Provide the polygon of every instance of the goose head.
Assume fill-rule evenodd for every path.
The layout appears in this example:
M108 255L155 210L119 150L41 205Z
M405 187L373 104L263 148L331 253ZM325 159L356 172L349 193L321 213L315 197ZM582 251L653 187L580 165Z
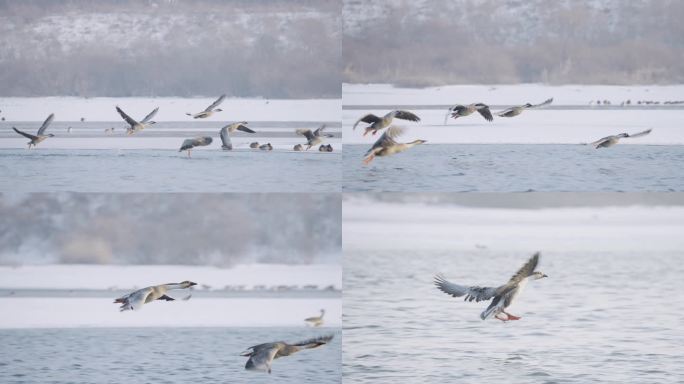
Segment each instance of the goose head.
M428 141L424 140L418 139L420 140L415 140L407 144L413 145L416 145L423 144L427 142Z
M185 281L181 282L180 285L183 288L188 288L196 285L198 284L190 281Z
M622 138L630 137L629 136L629 134L625 133L621 133L617 135L617 137Z
M547 275L539 271L535 271L530 277L534 280L536 280L548 277Z
M223 110L219 108L218 108L213 111L215 112L222 112Z

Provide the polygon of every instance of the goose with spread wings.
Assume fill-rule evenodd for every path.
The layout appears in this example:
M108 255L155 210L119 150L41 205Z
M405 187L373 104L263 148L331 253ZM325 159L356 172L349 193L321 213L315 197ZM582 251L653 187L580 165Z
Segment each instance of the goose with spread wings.
M309 150L310 148L323 142L323 137L327 137L330 138L334 136L332 134L328 134L323 132L327 125L323 124L314 131L313 132L309 129L297 129L296 134L304 136L307 140L307 146L306 150Z
M211 116L216 112L221 112L222 109L217 108L224 100L227 95L223 94L215 101L208 107L203 111L194 114L190 113L185 114L194 118L194 119L203 118L207 118Z
M241 353L241 356L248 356L249 358L245 366L245 370L260 371L271 373L271 367L273 360L282 357L291 355L304 349L312 349L327 344L333 339L333 335L326 335L312 339L292 344L281 341L261 344L250 347L245 351Z
M32 145L34 147L39 143L43 141L49 137L54 137L54 134L45 134L45 131L53 120L54 118L54 113L49 115L38 130L36 134L37 135L33 135L19 130L15 127L12 129L17 133L29 139L28 145L28 149L31 149Z
M392 124L394 118L417 122L419 122L420 118L412 112L401 110L393 110L381 117L379 117L373 114L367 114L357 120L353 127L353 131L360 122L371 124L365 128L364 136L369 133L375 135L378 131L388 127Z
M613 135L602 138L590 144L596 148L594 149L610 147L618 143L621 138L635 138L645 136L649 134L653 129L649 129L635 134L621 133L617 135Z
M148 126L157 123L154 121L149 121L154 117L158 111L159 107L156 108L151 112L142 120L139 122L135 120L125 113L120 107L116 106L116 110L125 121L131 126L127 128L127 134L132 135L142 130Z
M476 103L468 105L456 105L450 108L449 108L444 120L445 125L450 114L453 119L468 116L477 111L483 118L490 122L493 121L493 117L488 105L481 103Z
M543 107L549 105L553 102L553 98L550 98L539 104L533 105L531 103L527 103L523 105L511 107L497 113L497 116L502 117L514 117L520 115L523 111L527 109L538 108Z
M460 297L465 296L464 301L474 301L478 302L483 301L492 300L489 306L479 315L483 321L492 316L504 322L511 320L518 320L521 318L505 311L515 300L529 281L549 277L541 272L535 271L541 254L537 252L514 274L506 284L497 287L465 286L450 282L441 275L437 275L433 281L439 290L454 297Z
M211 144L213 140L210 136L199 136L194 138L184 140L178 152L187 151L188 157L191 158L191 150L196 147L203 146L207 146Z
M249 133L257 133L246 126L248 123L244 121L241 122L238 122L227 125L221 128L220 132L220 136L222 143L222 150L232 150L233 146L231 141L230 134L238 130Z
M120 311L133 310L137 310L141 309L142 305L157 300L173 301L174 299L170 297L166 294L169 290L189 288L197 284L190 281L184 281L180 283L174 283L164 284L142 288L119 298L115 299L114 303L118 303L121 304Z
M420 144L424 144L427 140L417 140L407 143L398 143L395 139L404 133L404 129L397 126L392 126L386 130L383 134L366 153L363 161L365 165L370 164L376 156L387 156L402 152Z

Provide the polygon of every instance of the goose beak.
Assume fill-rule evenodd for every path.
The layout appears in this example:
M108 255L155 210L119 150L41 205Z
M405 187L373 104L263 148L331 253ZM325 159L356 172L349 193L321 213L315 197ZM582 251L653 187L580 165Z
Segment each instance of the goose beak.
M545 274L544 275L543 273L542 278L546 278L549 276Z
M191 282L190 281L189 286L193 286L197 285L197 283Z

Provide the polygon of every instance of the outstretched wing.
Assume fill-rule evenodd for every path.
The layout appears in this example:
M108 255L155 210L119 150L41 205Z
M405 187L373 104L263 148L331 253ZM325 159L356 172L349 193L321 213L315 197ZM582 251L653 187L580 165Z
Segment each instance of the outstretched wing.
M38 138L38 137L27 133L19 130L17 128L13 127L13 130L17 133L31 140L34 140Z
M122 298L123 300L121 308L120 306L120 311L131 310L139 310L146 301L148 296L152 293L152 288L148 287L136 291Z
M506 117L507 114L512 113L515 109L517 107L511 107L496 113L499 117Z
M536 268L539 260L540 254L541 253L537 252L511 277L508 284L514 283L518 283L524 279L532 274Z
M193 139L185 139L182 144L178 152L190 149L197 145L197 139L195 138L191 138Z
M649 129L635 134L630 134L628 137L632 138L645 136L649 134L652 130L653 129Z
M139 123L133 119L124 112L120 107L116 106L116 110L125 121L132 126L133 126Z
M269 348L258 348L254 350L249 359L246 363L245 368L247 370L262 371L270 373L271 369L271 365L273 360L275 356L279 349L274 345Z
M539 104L529 106L528 109L531 108L536 108L545 106L550 104L553 102L553 98L550 98Z
M321 336L296 343L292 345L300 346L308 348L313 348L329 343L334 337L333 333L328 335Z
M207 112L211 111L223 102L226 96L227 95L223 94L213 103L208 107L205 110L205 112Z
M159 109L159 107L157 107L144 118L141 122L142 123L146 123L155 116L157 112Z
M496 295L498 288L492 287L469 286L469 287L456 284L448 281L441 275L436 275L434 279L435 284L439 290L454 297L460 297L465 296L464 301L471 301L475 300L477 302L491 299L492 297Z
M368 114L358 119L360 120L357 120L353 127L353 131L359 123L362 122L366 123L371 124L378 122L382 120L381 118L373 114Z
M232 143L228 131L230 127L230 125L228 125L223 127L220 131L220 138L222 142L222 148L225 149L232 150Z
M484 104L480 103L479 103L475 105L478 107L477 110L486 120L490 122L493 121L493 117L491 112L488 106Z
M416 115L414 113L407 111L399 110L395 112L395 118L406 120L417 122L419 122L420 118Z
M53 120L54 118L54 113L49 115L37 132L37 134L38 136L43 135L44 132Z
M611 139L611 138L615 136L608 136L604 137L591 143L590 144L590 145L595 146L600 145L606 141Z
M323 132L325 128L326 130L326 126L327 125L323 124L319 127L313 132L314 136L321 136L328 137L332 137L332 135L330 134L324 134Z
M395 139L404 133L404 128L396 126L392 126L387 129L366 154L370 154L374 149L383 147L387 147L392 146L397 144Z
M298 129L294 132L296 132L296 134L304 136L308 139L306 140L312 140L314 139L314 135L310 129Z
M249 133L256 133L256 132L247 127L245 124L247 124L246 122L242 122L235 128L238 130Z

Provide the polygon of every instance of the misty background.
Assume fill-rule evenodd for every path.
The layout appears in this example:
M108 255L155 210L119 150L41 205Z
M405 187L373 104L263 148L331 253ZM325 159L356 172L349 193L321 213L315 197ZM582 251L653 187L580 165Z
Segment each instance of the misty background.
M339 194L65 194L0 195L0 265L57 263L92 264L164 264L230 266L242 263L310 264L315 263L339 263L341 255L341 198Z
M229 96L279 98L338 98L341 94L341 3L337 0L80 0L0 0L0 96L81 96L85 97L176 96L215 96L226 92Z
M678 84L684 83L684 1L674 0L385 0L376 1L343 0L343 81L350 83L389 83L401 86L435 86L447 84L507 84L539 82L553 84Z

